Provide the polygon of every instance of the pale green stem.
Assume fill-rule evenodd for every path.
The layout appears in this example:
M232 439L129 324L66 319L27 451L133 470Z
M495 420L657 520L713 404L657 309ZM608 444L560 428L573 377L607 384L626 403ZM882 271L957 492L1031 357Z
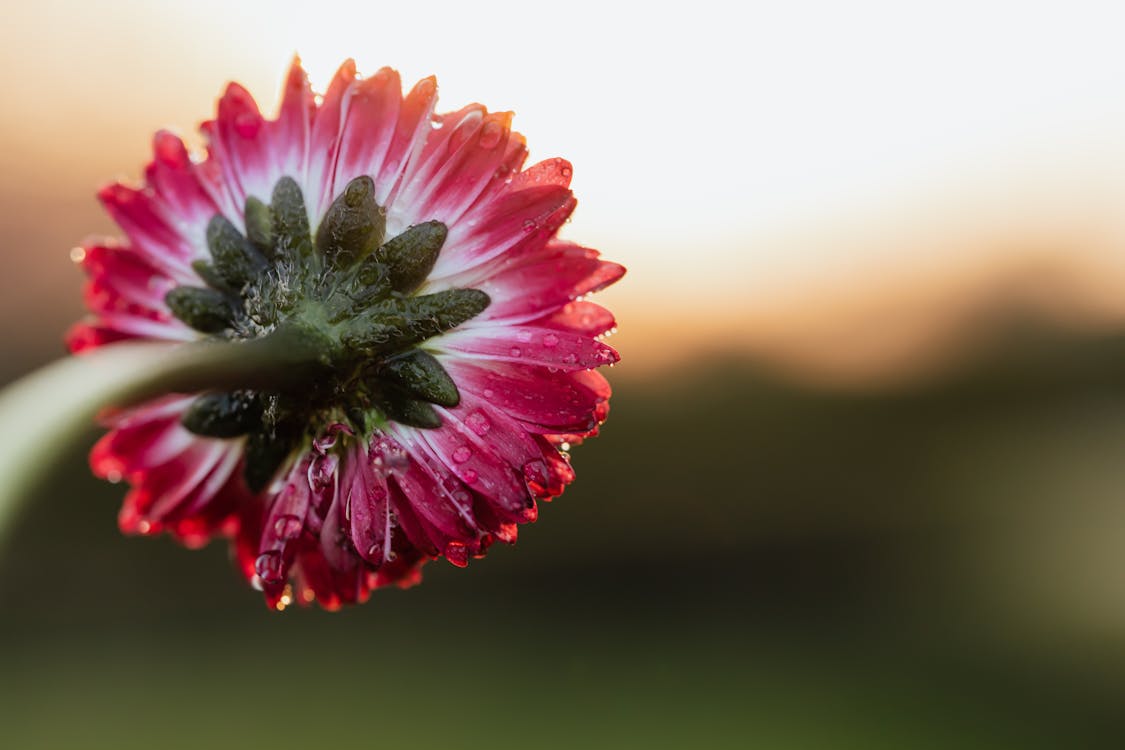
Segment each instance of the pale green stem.
M303 333L296 335L283 329L268 337L250 342L169 344L161 343L124 343L102 347L89 353L60 360L22 378L0 391L0 542L5 537L22 499L26 498L72 444L83 436L104 408L128 406L167 393L190 393L202 390L281 386L299 376L306 377L317 359L316 343Z

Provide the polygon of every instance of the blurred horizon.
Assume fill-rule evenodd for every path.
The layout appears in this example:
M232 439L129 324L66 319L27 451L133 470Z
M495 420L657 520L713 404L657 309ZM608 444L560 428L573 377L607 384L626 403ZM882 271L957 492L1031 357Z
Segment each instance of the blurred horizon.
M364 22L411 25L409 11L338 1L299 23L279 4L248 3L201 13L174 6L125 1L106 8L49 0L20 8L0 32L0 55L13 87L0 127L0 222L11 272L0 279L0 332L19 352L3 366L6 379L50 358L64 329L81 315L81 275L67 262L68 249L89 235L117 233L92 196L98 186L114 179L138 180L155 130L167 126L198 142L194 127L209 116L226 81L239 80L272 113L289 58L299 52L318 91L348 54L367 72L392 63L409 82L436 72L444 110L475 100L516 111L515 127L528 136L533 160L562 154L574 162L578 211L562 232L630 268L625 281L598 298L618 313L623 377L640 376L713 351L749 351L805 378L853 382L912 374L946 360L961 330L982 304L996 306L995 297L1081 328L1125 322L1124 288L1125 186L1125 97L1112 95L1113 82L1125 75L1125 62L1109 43L1109 24L1012 3L974 4L974 27L959 24L969 6L953 5L940 14L868 2L845 14L824 4L748 10L758 48L739 51L724 43L741 23L715 3L698 9L718 38L705 45L690 34L682 37L683 61L665 61L658 40L677 26L674 17L654 13L623 79L603 86L608 58L599 55L513 66L505 49L483 48L466 58L459 36L465 10L445 5L426 28L440 42L422 51L400 38L358 44ZM268 18L274 33L215 54L186 42L195 33L231 34L206 20L225 11L233 19ZM586 5L553 20L563 45L598 45L622 18L610 10L594 28L584 22ZM854 35L836 38L805 28L794 51L772 36L797 29L811 7ZM824 57L847 47L831 72L796 55L815 46ZM751 64L772 55L786 67L780 79ZM929 54L955 41L961 55L941 66ZM987 31L1008 21L1003 56L992 46ZM1046 63L1038 53L1047 38L1063 51ZM708 131L702 118L714 107L724 129ZM513 16L498 25L520 36L520 19ZM906 22L923 18L934 27L925 35ZM895 69L877 67L888 53L901 56ZM674 91L673 107L664 112L661 99ZM36 308L34 327L20 313ZM340 29L337 16L355 21Z

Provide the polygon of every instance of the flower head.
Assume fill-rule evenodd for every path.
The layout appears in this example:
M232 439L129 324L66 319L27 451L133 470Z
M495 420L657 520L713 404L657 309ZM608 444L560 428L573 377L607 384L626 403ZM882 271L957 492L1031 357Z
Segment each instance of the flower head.
M524 169L526 141L510 128L511 113L491 113L478 104L435 116L436 82L426 78L404 95L397 72L386 68L361 80L349 60L336 74L323 97L314 97L299 62L293 62L276 119L265 119L246 90L232 83L219 101L217 117L201 125L208 153L194 159L178 136L159 131L143 187L112 184L98 194L127 240L87 242L76 254L89 276L85 299L93 315L70 331L69 346L75 352L126 339L227 342L248 355L268 351L267 366L243 368L211 391L169 394L116 415L90 455L95 474L131 484L119 517L124 532L168 534L196 546L219 534L231 537L242 572L278 609L293 600L332 608L362 600L378 585L414 583L424 562L440 556L461 567L495 541L514 542L518 525L536 519L536 501L556 497L573 478L566 447L596 432L608 409L609 385L594 368L617 361L617 353L598 338L615 325L608 310L580 298L620 279L622 267L600 260L597 252L555 237L575 207L567 161L552 158Z

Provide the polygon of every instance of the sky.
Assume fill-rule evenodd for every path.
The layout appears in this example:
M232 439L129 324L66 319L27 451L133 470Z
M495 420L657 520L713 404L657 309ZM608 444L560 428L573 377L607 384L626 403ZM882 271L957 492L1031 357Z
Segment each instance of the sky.
M271 111L288 61L298 52L320 90L343 58L353 56L362 72L391 64L409 81L437 74L442 107L452 110L472 101L516 112L515 127L527 135L533 159L562 155L574 164L579 209L563 233L630 267L630 276L603 299L622 310L622 340L655 355L669 326L736 343L777 338L832 300L870 302L900 288L963 278L966 268L986 269L1062 256L1086 268L1092 283L1125 284L1125 253L1113 251L1125 234L1125 56L1119 52L1122 12L1110 3L716 3L617 4L294 2L65 2L44 0L7 9L0 39L7 102L0 112L0 228L12 239L5 249L22 273L2 290L25 306L46 295L72 298L53 307L60 322L77 311L77 277L64 264L67 249L88 233L112 230L92 201L93 188L109 179L139 175L153 130L169 125L187 135L209 113L226 80L242 81Z

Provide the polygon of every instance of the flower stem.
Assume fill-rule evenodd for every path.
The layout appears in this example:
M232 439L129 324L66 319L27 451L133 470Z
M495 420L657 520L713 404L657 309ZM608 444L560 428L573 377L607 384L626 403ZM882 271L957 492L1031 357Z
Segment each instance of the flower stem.
M323 344L317 332L293 326L280 328L265 338L245 342L151 343L122 343L102 347L88 353L53 362L0 390L0 543L13 522L20 504L75 442L82 438L100 412L109 407L127 407L164 394L245 388L281 389L309 378L309 371L323 366Z

